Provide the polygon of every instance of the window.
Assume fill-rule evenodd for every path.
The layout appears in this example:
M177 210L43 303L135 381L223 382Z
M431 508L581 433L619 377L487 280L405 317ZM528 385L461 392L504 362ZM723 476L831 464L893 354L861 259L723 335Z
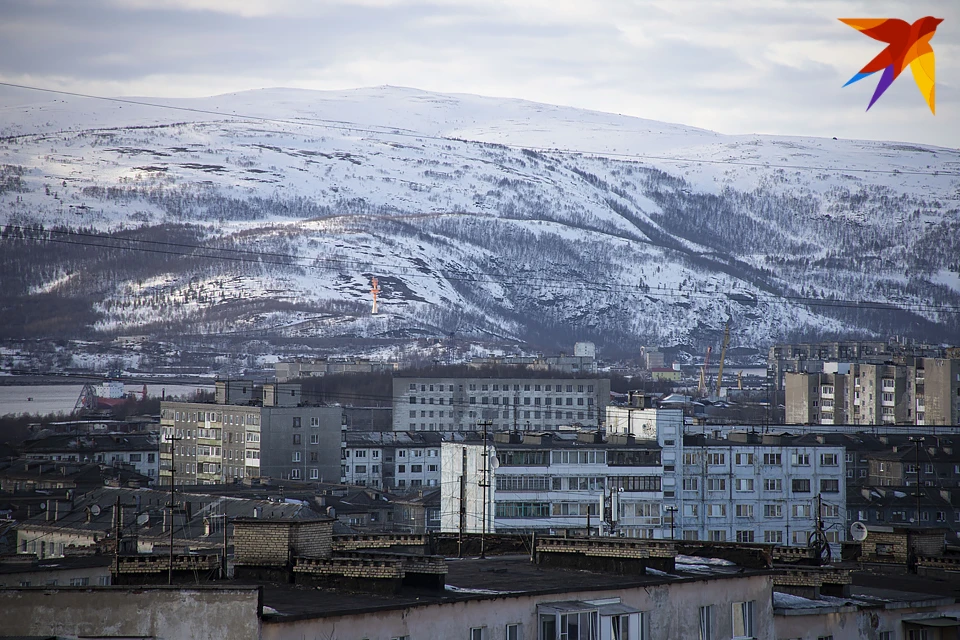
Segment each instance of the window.
M791 457L791 464L794 466L810 466L810 455L803 453L794 453Z
M721 465L725 464L725 453L709 453L707 456L707 461L709 465Z
M754 479L750 478L746 479L739 478L735 480L735 485L736 491L741 492L754 492Z
M518 623L506 624L506 631L505 636L506 640L522 640L521 629L521 625Z
M484 627L475 627L470 629L469 640L484 640Z
M764 542L766 543L783 544L783 532L779 530L774 531L764 531Z
M78 578L71 578L69 582L70 586L89 586L89 577L80 577Z
M764 490L774 492L782 492L782 479L777 478L775 479L764 479Z
M764 518L778 518L782 517L782 505L776 504L765 504L764 507Z
M809 493L811 490L811 483L810 479L792 479L792 491L795 493Z
M319 444L319 434L311 434L310 437L310 444L314 445Z
M752 518L754 515L754 504L736 504L736 516L743 518Z
M753 622L754 610L754 601L746 602L733 602L732 607L733 633L733 638L754 638L754 626Z
M297 445L301 444L301 434L297 433L299 434L293 434L293 445Z
M699 640L713 640L713 606L705 606L699 608Z
M738 530L736 533L736 538L738 543L753 543L755 540L755 534L753 530Z
M806 504L795 504L791 506L792 515L794 518L809 519L811 516L811 506Z
M726 517L726 504L707 504L707 517Z
M315 480L319 479L319 474L318 469L314 468L310 469L310 479Z
M726 478L707 477L707 491L726 491Z
M820 491L823 493L839 493L839 480L835 479L821 479L820 484Z
M683 491L697 491L699 488L699 477L685 477L683 480Z
M763 458L763 464L773 466L782 466L782 453L764 453Z
M735 460L737 465L754 465L754 453L736 453Z
M837 466L839 456L836 454L821 454L820 458L820 462L822 466Z
M300 428L301 426L301 417L293 417L292 422L293 429L294 428Z
M292 457L292 462L300 462L301 460L301 452L293 452Z

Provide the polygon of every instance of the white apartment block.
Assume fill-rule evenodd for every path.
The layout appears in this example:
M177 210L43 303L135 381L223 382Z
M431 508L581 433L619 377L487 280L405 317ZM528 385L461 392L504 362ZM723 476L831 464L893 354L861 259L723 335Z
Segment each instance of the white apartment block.
M818 509L827 540L834 544L846 539L846 453L841 445L828 445L815 436L765 435L733 431L684 435L681 411L634 407L610 407L612 433L603 442L591 431L551 433L496 433L489 441L489 467L484 466L482 441L443 443L441 457L442 531L458 531L460 524L460 477L465 477L467 531L482 525L483 479L489 477L487 491L488 531L586 529L589 518L591 530L599 533L662 539L676 538L805 546L816 527ZM467 452L467 474L462 474L463 451ZM616 426L621 418L629 429Z
M730 432L724 440L700 434L684 436L679 489L672 499L665 499L665 505L676 509L674 527L677 537L692 540L759 542L804 547L815 530L818 507L827 540L834 544L846 539L846 501L845 450L842 446L821 444L812 436L766 435Z
M625 436L611 436L606 442L597 438L595 432L584 431L579 433L499 433L490 438L487 447L488 461L485 466L483 441L444 443L442 447L441 530L451 532L459 531L461 476L465 477L463 489L466 495L466 532L479 532L483 522L484 478L488 478L486 490L487 532L504 532L537 530L554 532L569 529L591 530L596 533L652 538L661 523L660 504L662 500L660 450L654 441L641 441ZM466 474L461 473L466 461Z
M341 461L341 483L399 491L439 486L441 477L440 466L441 439L439 433L375 432L348 432L344 433Z
M610 380L599 378L544 378L522 377L498 378L480 377L456 378L394 377L393 382L393 431L439 431L443 432L476 431L480 421L489 421L491 430L552 431L571 424L597 425L609 400Z

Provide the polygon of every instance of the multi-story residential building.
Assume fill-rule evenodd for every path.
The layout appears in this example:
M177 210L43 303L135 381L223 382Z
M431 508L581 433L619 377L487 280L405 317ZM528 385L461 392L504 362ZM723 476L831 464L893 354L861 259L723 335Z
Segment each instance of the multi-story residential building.
M215 484L262 476L300 480L329 481L340 478L340 463L342 413L339 407L299 406L294 403L298 397L295 385L265 385L260 391L262 400L250 400L244 404L226 403L232 398L256 397L254 385L232 382L217 391L218 404L173 402L161 402L161 484L169 485L171 462L176 461L176 484ZM233 384L238 390L236 395L230 394Z
M291 361L283 361L275 363L275 370L277 379L280 383L304 377L317 377L345 373L362 373L391 372L397 370L398 364L394 362L388 362L364 359L321 359L299 358Z
M787 400L785 410L787 424L846 424L846 409L847 401L846 376L842 374L820 373L787 373L785 377L785 392Z
M653 441L638 440L631 436L612 435L605 441L595 432L582 431L578 433L496 433L489 438L486 448L481 440L442 443L441 526L444 531L459 531L461 478L465 478L462 489L466 496L465 532L478 532L483 528L484 494L486 498L487 531L535 530L552 531L589 528L607 534L612 530L625 536L652 538L661 521L662 471L659 446Z
M354 432L344 431L344 438L341 465L341 482L345 484L373 487L393 491L402 491L427 487L437 487L441 478L440 467L440 448L443 434L427 432Z
M706 435L684 435L682 485L674 500L664 500L665 505L675 508L676 531L682 530L683 539L720 541L759 542L804 546L815 529L818 507L828 541L835 544L845 539L846 495L844 447L823 443L811 437L730 432L724 440Z
M937 358L950 357L951 350L940 346L896 342L866 341L836 341L832 342L775 345L770 348L768 356L768 383L772 401L775 405L785 401L785 382L787 373L830 373L830 363L869 364L907 364L912 358ZM782 419L784 415L774 415L774 420Z
M785 373L785 416L787 424L858 425L894 424L917 424L919 414L914 411L915 368L902 365L885 364L825 363L835 372L813 373Z
M960 359L926 358L917 358L910 369L909 383L916 425L960 425Z
M22 458L30 460L66 461L85 463L90 462L111 465L129 465L132 469L156 482L159 476L159 439L156 433L120 433L99 435L58 435L25 442L21 449Z
M597 425L603 408L609 401L610 383L608 379L584 377L553 378L549 377L397 377L393 381L393 431L475 431L480 421L489 421L489 430L551 431L570 424Z
M725 439L715 435L683 435L672 427L670 414L659 422L659 433L647 440L628 435L610 434L604 442L591 432L551 434L497 434L487 448L488 459L498 461L485 467L483 443L444 443L442 450L442 504L451 506L442 512L443 531L457 531L460 526L460 490L466 494L466 531L477 532L483 525L483 484L487 484L487 531L584 529L589 525L597 531L647 538L755 542L805 546L815 530L818 510L829 542L837 543L845 538L846 494L844 448L806 436L729 433ZM651 428L657 429L657 420L651 420Z

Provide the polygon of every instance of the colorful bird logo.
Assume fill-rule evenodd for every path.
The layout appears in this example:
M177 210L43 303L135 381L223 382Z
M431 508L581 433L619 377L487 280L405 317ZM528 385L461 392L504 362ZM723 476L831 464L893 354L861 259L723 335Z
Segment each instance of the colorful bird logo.
M911 24L899 19L839 19L844 23L877 40L889 44L886 48L847 82L845 87L879 71L883 71L880 81L868 106L868 111L905 68L909 65L917 85L933 113L935 114L935 57L930 41L942 19L927 16Z

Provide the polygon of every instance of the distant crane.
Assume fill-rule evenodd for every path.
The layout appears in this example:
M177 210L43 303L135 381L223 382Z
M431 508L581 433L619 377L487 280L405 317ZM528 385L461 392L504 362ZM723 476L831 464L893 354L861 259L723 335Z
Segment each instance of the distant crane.
M372 310L372 314L374 315L378 314L378 297L381 292L378 284L378 280L376 277L372 277L371 281L372 287L370 290L373 299Z
M706 395L707 391L707 368L709 363L710 355L712 351L712 346L708 346L706 352L705 361L700 371L700 378L698 388L699 395Z
M725 328L719 364L716 388L716 394L718 398L720 397L725 360L725 357L730 338L730 319L728 319Z

